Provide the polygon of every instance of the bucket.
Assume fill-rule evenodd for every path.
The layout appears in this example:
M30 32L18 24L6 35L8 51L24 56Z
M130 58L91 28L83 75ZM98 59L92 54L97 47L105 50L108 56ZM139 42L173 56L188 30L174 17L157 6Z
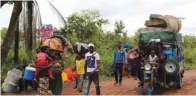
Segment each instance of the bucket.
M17 86L7 83L3 86L5 86L3 89L4 92L8 93L15 92L16 91L16 87Z
M26 67L25 70L24 75L24 79L27 80L33 80L34 78L35 71L36 69L32 67Z

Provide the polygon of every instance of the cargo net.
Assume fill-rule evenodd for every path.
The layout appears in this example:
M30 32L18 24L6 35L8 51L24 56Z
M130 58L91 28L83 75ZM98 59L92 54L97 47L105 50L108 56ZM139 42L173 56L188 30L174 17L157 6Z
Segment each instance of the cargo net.
M141 29L141 32L162 32L166 31L173 32L179 32L181 29L181 20L179 18L169 15L164 15L166 16L155 14L151 14L149 20L146 20L145 25L146 27Z

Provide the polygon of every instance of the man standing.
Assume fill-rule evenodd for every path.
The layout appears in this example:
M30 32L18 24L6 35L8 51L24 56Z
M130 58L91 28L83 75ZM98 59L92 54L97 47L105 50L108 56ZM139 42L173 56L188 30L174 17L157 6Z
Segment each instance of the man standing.
M89 94L90 86L92 82L93 81L95 85L96 89L96 94L99 95L100 95L100 91L99 80L99 75L100 59L99 55L96 51L95 53L94 46L95 48L94 44L91 43L88 45L89 51L90 52L86 53L85 58L87 66L86 65L87 69L86 81L87 79L86 84L86 88L84 92L84 95L88 95Z
M118 44L118 46L114 53L114 62L113 60L114 68L115 81L117 81L113 84L115 85L119 83L119 87L121 85L122 79L122 73L123 65L125 62L125 52L126 51L122 50L122 48L121 44ZM118 78L118 71L119 73L119 81Z

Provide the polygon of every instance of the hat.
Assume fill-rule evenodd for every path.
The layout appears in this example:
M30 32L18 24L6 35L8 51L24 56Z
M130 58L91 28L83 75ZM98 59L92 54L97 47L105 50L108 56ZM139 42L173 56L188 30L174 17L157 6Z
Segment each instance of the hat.
M94 47L94 45L95 44L92 43L88 44L88 47L92 47L90 46Z

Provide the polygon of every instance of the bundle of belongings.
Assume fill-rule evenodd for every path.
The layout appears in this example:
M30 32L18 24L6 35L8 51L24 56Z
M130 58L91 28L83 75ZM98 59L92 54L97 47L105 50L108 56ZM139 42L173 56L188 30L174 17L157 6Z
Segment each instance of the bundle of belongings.
M21 70L14 68L12 70L8 71L7 76L5 79L4 83L3 81L3 86L2 87L4 92L8 93L11 92L16 92L17 90L17 88L21 79L22 79L23 72Z
M141 32L161 32L165 31L174 32L179 32L181 28L181 23L180 19L170 15L166 15L164 16L156 14L151 14L149 20L146 21L145 24L146 27L141 29Z
M50 48L50 49L58 51L63 53L64 52L64 48L68 46L69 48L70 46L68 45L70 45L68 41L69 40L66 40L63 36L59 36L58 35L54 36L50 38L43 42L42 46L49 46Z
M88 45L84 43L81 43L77 42L73 47L73 49L75 53L84 54L88 52Z

